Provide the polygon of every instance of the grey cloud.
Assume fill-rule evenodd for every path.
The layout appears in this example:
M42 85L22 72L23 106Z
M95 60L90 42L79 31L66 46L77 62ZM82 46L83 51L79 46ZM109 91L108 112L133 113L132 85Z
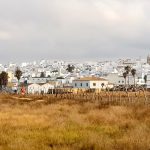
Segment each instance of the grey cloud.
M148 0L112 0L47 0L4 0L6 1L0 0L0 42L1 62L6 62L11 60L18 61L30 60L47 58L48 59L54 58L63 59L79 59L86 58L88 59L114 57L134 57L143 56L143 57L149 53L150 44L149 40L150 36L150 23L149 19L150 15L150 9L149 11L150 1Z

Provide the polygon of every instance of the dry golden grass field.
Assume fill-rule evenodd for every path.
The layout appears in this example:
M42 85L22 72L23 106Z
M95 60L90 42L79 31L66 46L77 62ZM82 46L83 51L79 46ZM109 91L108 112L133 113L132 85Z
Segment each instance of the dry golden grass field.
M18 96L14 95L0 95L0 150L150 150L150 106L139 105L125 106L104 106L100 105L96 102L85 102L74 100L45 100L44 97L36 97L22 98Z

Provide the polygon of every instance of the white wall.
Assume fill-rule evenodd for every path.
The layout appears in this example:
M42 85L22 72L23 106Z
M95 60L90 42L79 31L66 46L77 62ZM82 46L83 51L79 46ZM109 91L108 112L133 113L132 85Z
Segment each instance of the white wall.
M32 84L28 86L28 93L31 94L39 93L39 95L41 91L40 86L41 85L36 84Z
M113 73L109 74L106 78L109 82L114 84L117 85L124 85L125 84L125 80L123 76L119 76L117 73ZM129 81L130 85L133 85L134 83L134 79L132 75L129 76ZM138 78L136 76L135 78L135 82L137 83L138 82ZM128 85L128 77L127 75L126 82Z
M147 77L147 88L149 88L150 90L150 74L148 74Z
M90 88L90 81L73 81L73 83L72 83L74 88ZM77 86L75 86L76 83ZM82 82L82 87L81 85ZM88 83L88 87L87 85Z
M118 73L113 73L109 74L106 78L109 82L114 84L117 85L123 85L125 81L123 77L119 76L118 77Z
M103 87L100 85L104 84L104 85L103 89L104 87L105 89L108 84L108 81L91 81L90 84L90 88L101 88ZM94 86L94 83L96 83L96 86Z
M108 86L108 81L73 81L73 87L76 88L88 88L86 89L90 88L95 89L100 89L103 87L101 86L103 82L105 86L102 88L106 88L107 84ZM77 86L75 86L76 83ZM82 87L81 85L82 82ZM96 84L95 86L93 85ZM88 83L88 87L87 85Z
M44 84L40 86L41 85L36 84L32 84L28 86L28 92L29 94L33 94L38 93L39 95L42 91L46 94L47 94L49 89L54 89L54 85L48 84L49 83L45 84Z
M48 93L49 88L50 89L54 89L54 85L49 84L45 84L41 86L41 92L42 90L45 94Z

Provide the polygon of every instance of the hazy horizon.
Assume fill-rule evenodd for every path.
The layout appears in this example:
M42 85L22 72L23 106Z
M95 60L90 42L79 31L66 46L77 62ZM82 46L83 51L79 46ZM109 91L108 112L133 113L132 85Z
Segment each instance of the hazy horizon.
M14 1L6 0L4 1L0 0L0 53L1 51L0 63L29 61L45 59L80 60L84 59L89 60L122 58L127 57L133 58L138 57L146 58L149 52L150 44L149 40L150 36L150 8L149 10L150 1L146 0L141 1L139 0L125 0L127 1L119 0L76 0L34 0L12 0Z

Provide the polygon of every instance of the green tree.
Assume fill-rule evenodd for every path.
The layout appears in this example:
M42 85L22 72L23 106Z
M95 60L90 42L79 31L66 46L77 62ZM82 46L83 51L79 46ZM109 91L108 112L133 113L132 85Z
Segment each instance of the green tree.
M19 82L21 78L22 74L22 72L18 66L15 71L15 77L16 77L18 81L18 86L19 84Z
M123 76L125 80L125 88L126 86L126 82L127 76L127 72L125 72L124 71Z
M147 75L144 75L144 81L146 85L147 82Z
M0 87L2 88L7 86L8 82L8 72L7 74L4 70L0 75Z
M131 72L132 75L134 79L134 88L135 86L135 81L136 69L132 69Z
M75 68L74 66L69 64L66 70L71 73L72 73Z
M129 66L127 66L124 68L127 74L128 78L128 87L129 85L129 76L131 71L131 67Z
M102 90L105 85L103 82L101 85L102 88Z
M144 79L146 90L147 88L147 75L144 75Z

